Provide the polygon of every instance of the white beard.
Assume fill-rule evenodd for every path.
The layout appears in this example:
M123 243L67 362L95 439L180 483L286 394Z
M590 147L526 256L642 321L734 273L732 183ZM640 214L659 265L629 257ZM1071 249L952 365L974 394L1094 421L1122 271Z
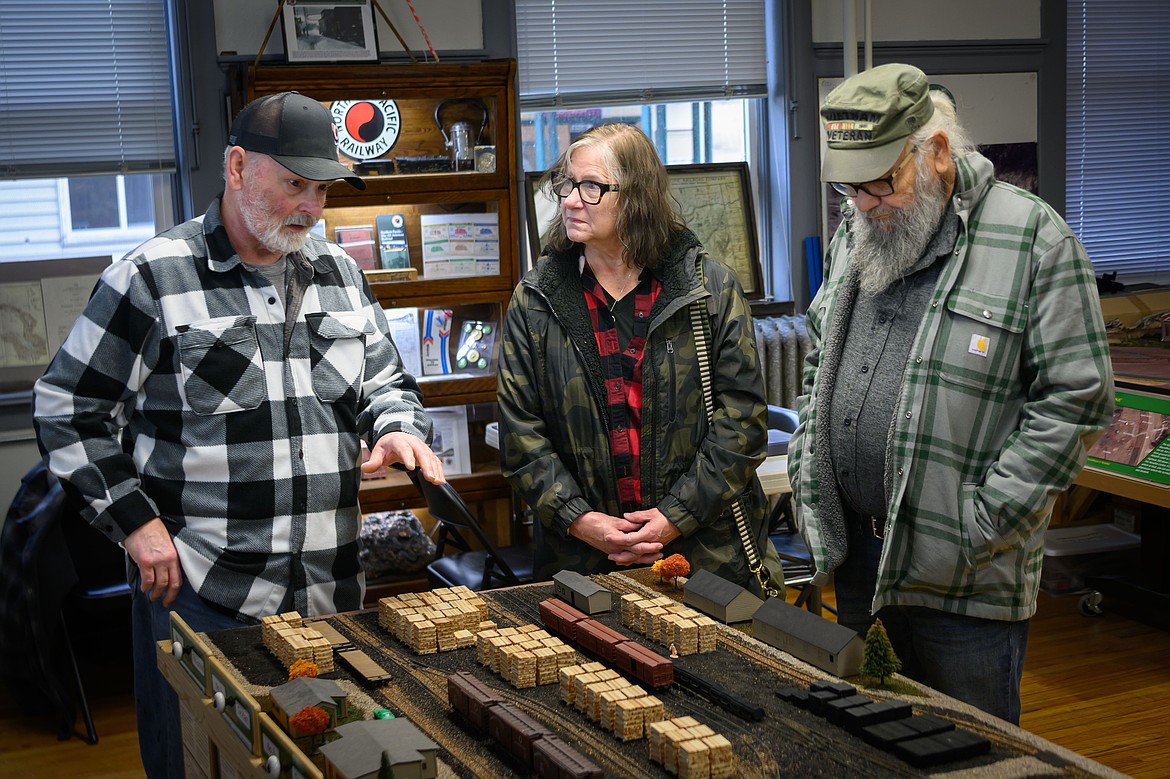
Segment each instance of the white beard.
M934 235L949 199L941 178L929 171L925 173L919 169L914 202L905 210L891 209L881 205L865 213L857 210L852 228L853 232L852 262L860 269L860 288L871 295L881 293L903 277L919 260ZM875 214L892 214L882 220L873 220Z
M267 204L257 196L255 187L252 182L245 178L242 196L240 200L242 217L247 228L265 249L283 256L291 253L300 251L308 240L309 231L317 220L305 214L294 214L284 219L273 218L267 211ZM292 233L284 231L286 225L298 225L309 228L302 232Z

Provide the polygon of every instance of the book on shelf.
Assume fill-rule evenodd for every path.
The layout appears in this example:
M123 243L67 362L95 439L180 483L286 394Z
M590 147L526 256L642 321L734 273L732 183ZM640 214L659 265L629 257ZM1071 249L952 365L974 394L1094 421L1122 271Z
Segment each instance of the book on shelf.
M334 241L364 270L372 270L376 269L374 230L373 225L356 225L354 226L337 226L334 231Z
M404 215L400 213L377 214L376 221L380 259L380 268L386 270L411 268Z

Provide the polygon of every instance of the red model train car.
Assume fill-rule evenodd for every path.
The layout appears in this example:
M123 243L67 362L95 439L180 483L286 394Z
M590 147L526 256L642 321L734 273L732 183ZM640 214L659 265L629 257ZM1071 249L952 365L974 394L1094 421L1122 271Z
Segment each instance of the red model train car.
M674 683L674 664L667 658L633 641L627 640L615 647L614 665L620 670L652 688L659 688L669 686Z
M546 626L559 633L572 643L576 643L577 637L576 623L588 618L585 614L559 599L550 598L538 603L539 613L542 621Z
M560 600L552 598L539 603L540 616L546 626L564 636L566 640L612 664L638 681L653 688L659 688L671 685L674 681L673 663L667 658L636 642Z
M503 702L493 689L469 672L458 672L447 677L448 685L448 701L452 708L483 732L488 732L488 708Z

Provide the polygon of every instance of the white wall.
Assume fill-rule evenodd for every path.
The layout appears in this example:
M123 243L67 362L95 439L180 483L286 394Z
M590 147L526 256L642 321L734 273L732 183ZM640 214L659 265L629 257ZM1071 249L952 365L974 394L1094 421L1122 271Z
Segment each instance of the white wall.
M870 0L873 39L879 41L1002 40L1039 38L1041 30L1040 11L1041 0L902 0ZM815 0L812 4L812 35L814 43L840 43L843 39L843 24L847 5L854 4L858 41L864 38L863 14L864 0Z

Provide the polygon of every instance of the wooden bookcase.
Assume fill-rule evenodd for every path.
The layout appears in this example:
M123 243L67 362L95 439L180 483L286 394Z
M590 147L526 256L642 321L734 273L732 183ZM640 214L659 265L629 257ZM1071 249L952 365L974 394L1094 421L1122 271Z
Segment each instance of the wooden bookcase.
M342 163L353 166L367 184L363 192L341 182L330 189L324 215L326 237L333 240L336 226L371 226L377 239L378 215L402 214L411 269L393 273L413 277L388 280L393 274L377 268L367 272L372 290L385 308L418 308L421 320L426 310L451 310L452 329L448 351L452 373L418 376L428 408L467 406L470 473L450 476L453 485L496 531L502 544L509 541L509 523L500 521L504 506L511 507L511 489L500 474L497 451L484 443L484 426L496 418L495 372L500 338L494 338L488 365L458 369L456 358L462 322L489 322L497 333L519 275L518 191L514 118L516 114L515 60L494 60L463 64L384 64L237 66L230 72L232 115L250 100L268 94L292 90L323 102L338 122ZM492 214L498 237L498 268L482 260L485 244L479 244L472 272L464 265L424 262L424 227L429 227L428 258L442 255L433 239L446 226L454 253L460 214L475 228ZM405 476L393 471L388 478L363 482L360 499L364 512L424 506L423 502ZM461 121L475 153L471 161L457 160L448 139L460 135L449 125ZM381 256L376 242L373 248L375 262Z

